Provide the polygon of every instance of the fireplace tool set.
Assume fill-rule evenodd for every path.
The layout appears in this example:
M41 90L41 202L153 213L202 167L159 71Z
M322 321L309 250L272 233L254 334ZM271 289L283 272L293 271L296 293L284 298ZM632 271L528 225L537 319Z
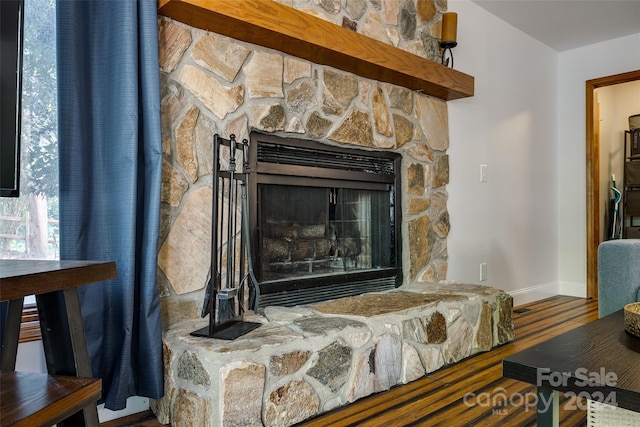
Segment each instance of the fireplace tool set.
M228 140L215 134L213 144L213 184L211 246L211 261L208 282L206 286L204 302L201 314L203 318L209 315L209 325L203 328L190 333L195 336L232 340L260 326L260 323L244 321L245 290L252 275L251 261L248 255L247 198L248 141L237 142L234 134ZM221 149L223 145L229 148L229 167L224 171L221 165ZM239 153L242 154L242 172L237 171ZM227 201L225 206L223 198Z

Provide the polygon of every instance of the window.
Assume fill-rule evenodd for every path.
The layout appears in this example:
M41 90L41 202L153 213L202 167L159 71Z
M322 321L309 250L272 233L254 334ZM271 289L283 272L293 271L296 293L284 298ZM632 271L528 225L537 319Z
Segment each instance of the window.
M58 259L59 255L58 246L58 180L57 133L55 0L25 0L24 9L23 73L22 94L22 123L21 182L20 197L14 199L0 198L0 258Z
M45 259L59 259L58 232L58 180L56 46L55 0L24 0L24 25L22 99L21 159L20 198L0 198L0 258ZM41 339L34 297L26 297L23 313L20 342L31 341Z

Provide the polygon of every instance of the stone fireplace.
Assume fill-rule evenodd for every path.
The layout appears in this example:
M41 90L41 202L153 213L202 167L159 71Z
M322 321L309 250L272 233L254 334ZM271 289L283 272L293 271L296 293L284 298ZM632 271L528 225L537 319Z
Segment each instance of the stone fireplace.
M158 279L161 295L166 376L164 398L151 404L160 422L182 425L238 426L243 425L286 426L393 386L411 381L439 368L513 339L510 297L497 289L446 282L449 221L446 186L449 176L447 102L395 84L357 75L160 17L159 22L164 164ZM258 150L257 134L265 141L295 141L284 149L310 148L382 158L394 165L394 177L372 175L348 186L341 174L325 186L306 185L314 191L298 191L301 185L319 177L295 176L284 182L261 176L263 188L253 187L253 194L272 202L259 218L256 207L251 208L252 238L268 251L253 255L261 287L261 299L245 317L263 326L232 342L192 337L188 333L207 324L200 316L210 262L212 182L212 140L215 133L250 140L250 148ZM441 14L447 7L441 0L392 1L284 1L285 4L433 61L440 61L437 48ZM304 300L273 304L266 296L277 293L283 283L306 286L346 272L353 273L351 283L366 280L377 269L376 283L383 282L382 289L364 288L347 297L314 304ZM309 210L284 216L277 209L292 199ZM372 224L383 224L377 243L368 242ZM374 219L354 218L374 211L371 200L378 200ZM326 288L333 292L346 282L332 279ZM269 186L288 185L284 193Z
M251 253L257 282L251 290L251 308L258 311L272 305L289 307L370 292L394 289L402 284L402 272L400 260L401 233L400 180L401 157L398 153L339 147L299 138L285 138L253 132L250 139L248 160L249 228L252 244Z
M402 190L397 196L402 210L402 222L396 225L404 237L398 251L404 284L415 281L434 282L446 279L447 260L446 239L449 229L446 186L449 177L447 105L445 101L417 93L402 87L374 81L237 41L162 18L159 22L161 43L163 146L164 151L161 238L159 257L160 276L166 325L198 317L209 264L212 139L215 132L225 136L235 134L238 140L249 139L251 131L314 140L336 147L346 147L387 152L402 156L402 168L397 172Z

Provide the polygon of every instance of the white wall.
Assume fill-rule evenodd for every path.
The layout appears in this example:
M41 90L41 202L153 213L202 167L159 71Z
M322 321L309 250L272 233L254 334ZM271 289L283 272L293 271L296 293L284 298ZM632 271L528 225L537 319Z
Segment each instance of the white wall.
M452 228L448 240L449 264L448 279L466 283L479 283L479 264L488 262L488 280L482 283L500 288L513 295L517 305L558 293L558 219L557 132L558 122L557 83L558 53L467 0L449 0L449 10L458 12L458 45L454 50L455 68L475 77L475 97L449 102L450 158L449 210ZM484 184L479 181L480 164L487 164L488 181Z
M559 55L557 107L559 120L558 127L558 197L559 215L557 219L558 235L559 284L561 293L586 295L586 120L585 81L640 69L640 33L633 35L564 52Z
M40 340L19 344L16 359L16 371L24 371L44 373L47 372L46 362L42 342L43 341Z
M640 69L640 33L633 35L560 53L540 43L467 0L449 0L449 10L458 12L458 46L454 49L455 68L476 77L475 97L449 102L450 148L449 208L451 219L451 230L448 241L449 259L448 279L460 282L479 283L479 264L488 262L488 279L485 283L505 290L514 296L516 305L554 294L586 296L586 126L585 81L592 79ZM488 183L479 183L480 164L488 165Z
M611 236L612 232L610 225L609 199L614 195L609 189L612 184L611 179L614 174L616 177L616 187L622 190L621 173L620 169L622 165L618 166L618 159L622 157L623 149L619 149L620 146L619 141L614 141L613 135L612 122L611 118L615 116L613 94L611 88L616 86L611 86L596 90L594 97L594 101L598 116L593 118L599 122L597 124L598 128L600 147L599 154L600 170L599 177L599 195L600 199L599 214L600 226L601 234L600 239L605 240Z

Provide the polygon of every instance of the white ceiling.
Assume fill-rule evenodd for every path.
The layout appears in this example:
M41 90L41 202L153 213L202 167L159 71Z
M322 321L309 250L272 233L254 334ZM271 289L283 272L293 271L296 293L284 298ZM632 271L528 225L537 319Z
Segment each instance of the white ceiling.
M613 39L640 32L640 0L471 0L476 4L515 27L559 52Z

